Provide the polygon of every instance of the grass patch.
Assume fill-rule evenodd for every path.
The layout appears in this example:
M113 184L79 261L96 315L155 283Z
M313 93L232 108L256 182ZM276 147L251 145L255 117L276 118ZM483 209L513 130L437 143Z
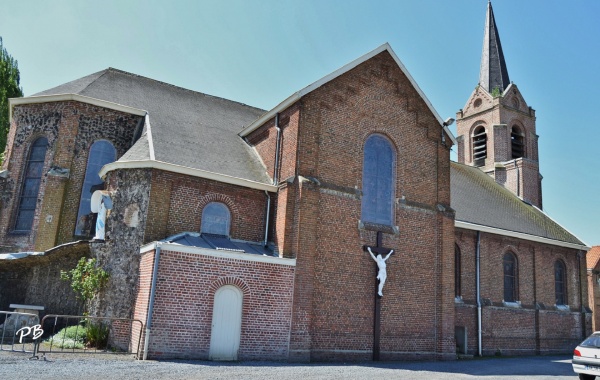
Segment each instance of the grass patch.
M56 334L44 341L53 346L65 349L81 349L85 348L86 340L86 327L79 325L74 325L62 329Z

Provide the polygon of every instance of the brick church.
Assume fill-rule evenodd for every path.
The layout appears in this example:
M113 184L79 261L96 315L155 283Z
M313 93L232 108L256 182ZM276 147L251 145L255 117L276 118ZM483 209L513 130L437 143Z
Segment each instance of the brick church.
M289 96L271 110L262 110L111 68L10 103L11 125L0 181L0 310L8 310L9 304L43 305L47 314L78 314L81 308L67 284L59 280L60 269L71 269L80 257L94 257L111 277L92 305L94 315L141 319L147 327L145 355L151 358L192 358L222 360L264 359L297 361L354 360L455 359L457 354L508 355L567 353L592 329L586 285L585 244L543 212L535 112L509 77L492 9L488 4L479 84L456 117L458 138L447 129L453 120L443 120L387 43ZM94 239L96 215L89 204L98 190L111 200L104 239ZM458 162L450 161L451 148L458 150Z

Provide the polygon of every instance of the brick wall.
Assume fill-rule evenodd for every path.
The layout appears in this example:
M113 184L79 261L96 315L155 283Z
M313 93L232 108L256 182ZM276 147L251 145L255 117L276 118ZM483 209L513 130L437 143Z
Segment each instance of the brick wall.
M148 356L152 358L184 358L207 359L210 348L212 313L215 293L221 286L230 284L239 288L243 293L241 337L238 356L239 360L286 360L288 355L291 309L293 293L294 266L261 261L259 256L256 261L240 259L239 255L250 256L246 254L216 254L212 250L190 249L185 252L179 252L170 247L161 250ZM153 250L142 255L135 313L135 317L146 321L152 270L155 254Z
M186 231L200 232L202 211L204 206L211 202L222 202L227 206L231 214L231 227L230 236L235 239L258 242L264 240L265 217L267 200L264 191L237 186L206 179L155 170L152 173L152 182L147 229L144 241L148 242L163 239L169 236Z
M481 233L480 258L481 282L483 355L494 355L497 351L505 355L524 354L567 353L591 330L588 313L581 314L582 307L587 307L587 293L584 285L581 296L584 304L580 301L580 286L586 274L580 270L577 250L554 246L486 233ZM469 353L477 353L476 266L476 231L456 229L456 240L461 252L461 263L462 303L456 303L456 326L463 326L467 328ZM518 299L521 303L520 309L503 305L503 256L509 250L516 255L518 264ZM567 300L570 310L558 310L555 306L555 288L554 265L557 260L561 260L565 263L567 272Z
M473 166L473 131L479 126L484 126L487 134L487 157L481 169L495 178L497 182L521 197L541 208L542 207L541 184L539 173L538 142L538 137L536 133L536 123L535 111L526 105L519 90L513 85L513 89L502 97L492 98L482 87L477 87L470 97L464 109L457 112L457 135L459 135L458 161ZM503 163L512 160L511 132L514 125L524 134L524 154L522 159L517 161L520 170L516 170L515 164L508 164L506 168L497 168L495 163Z
M375 245L376 228L360 227L363 150L368 135L379 132L390 139L396 151L395 194L396 200L394 226L388 226L382 243L398 252L390 259L382 306L382 359L414 358L443 358L454 354L453 321L453 294L445 289L453 287L452 271L447 269L453 257L453 214L443 212L449 203L449 149L441 144L441 127L423 101L388 53L385 52L305 96L291 108L281 113L285 141L286 127L290 131L282 151L281 179L289 179L278 195L276 223L278 245L282 256L297 258L290 354L290 360L368 360L372 357L374 292L376 287L375 264L362 249L364 244ZM247 139L254 144L269 168L273 166L274 136L272 119ZM297 119L297 139L293 141L295 127ZM393 231L399 225L399 233Z

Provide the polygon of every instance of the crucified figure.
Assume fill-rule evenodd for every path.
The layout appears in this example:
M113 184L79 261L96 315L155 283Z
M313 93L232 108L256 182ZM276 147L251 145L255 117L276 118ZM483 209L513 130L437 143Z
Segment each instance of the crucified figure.
M383 296L382 291L385 282L387 277L386 268L386 261L395 250L390 250L390 252L383 258L381 254L374 255L369 246L366 248L373 259L377 263L378 269L378 274L376 278L379 280L378 294L381 298Z

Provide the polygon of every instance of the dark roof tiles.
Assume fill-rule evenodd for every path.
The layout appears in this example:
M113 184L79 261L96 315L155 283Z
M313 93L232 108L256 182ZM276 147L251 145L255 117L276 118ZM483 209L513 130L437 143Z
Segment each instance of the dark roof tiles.
M494 179L479 169L474 167L452 162L451 167L451 206L456 212L456 221L465 222L549 239L584 246L585 244L553 220L541 210L523 201L507 189L496 183Z
M144 77L111 68L102 71L37 94L42 95L73 93L148 111L155 159L164 162L231 176L248 180L271 184L265 169L255 151L238 136L239 131L262 115L266 111L236 102L189 90ZM119 161L137 159L148 159L150 147L146 138L146 142L138 142L133 146L134 151L126 153Z

